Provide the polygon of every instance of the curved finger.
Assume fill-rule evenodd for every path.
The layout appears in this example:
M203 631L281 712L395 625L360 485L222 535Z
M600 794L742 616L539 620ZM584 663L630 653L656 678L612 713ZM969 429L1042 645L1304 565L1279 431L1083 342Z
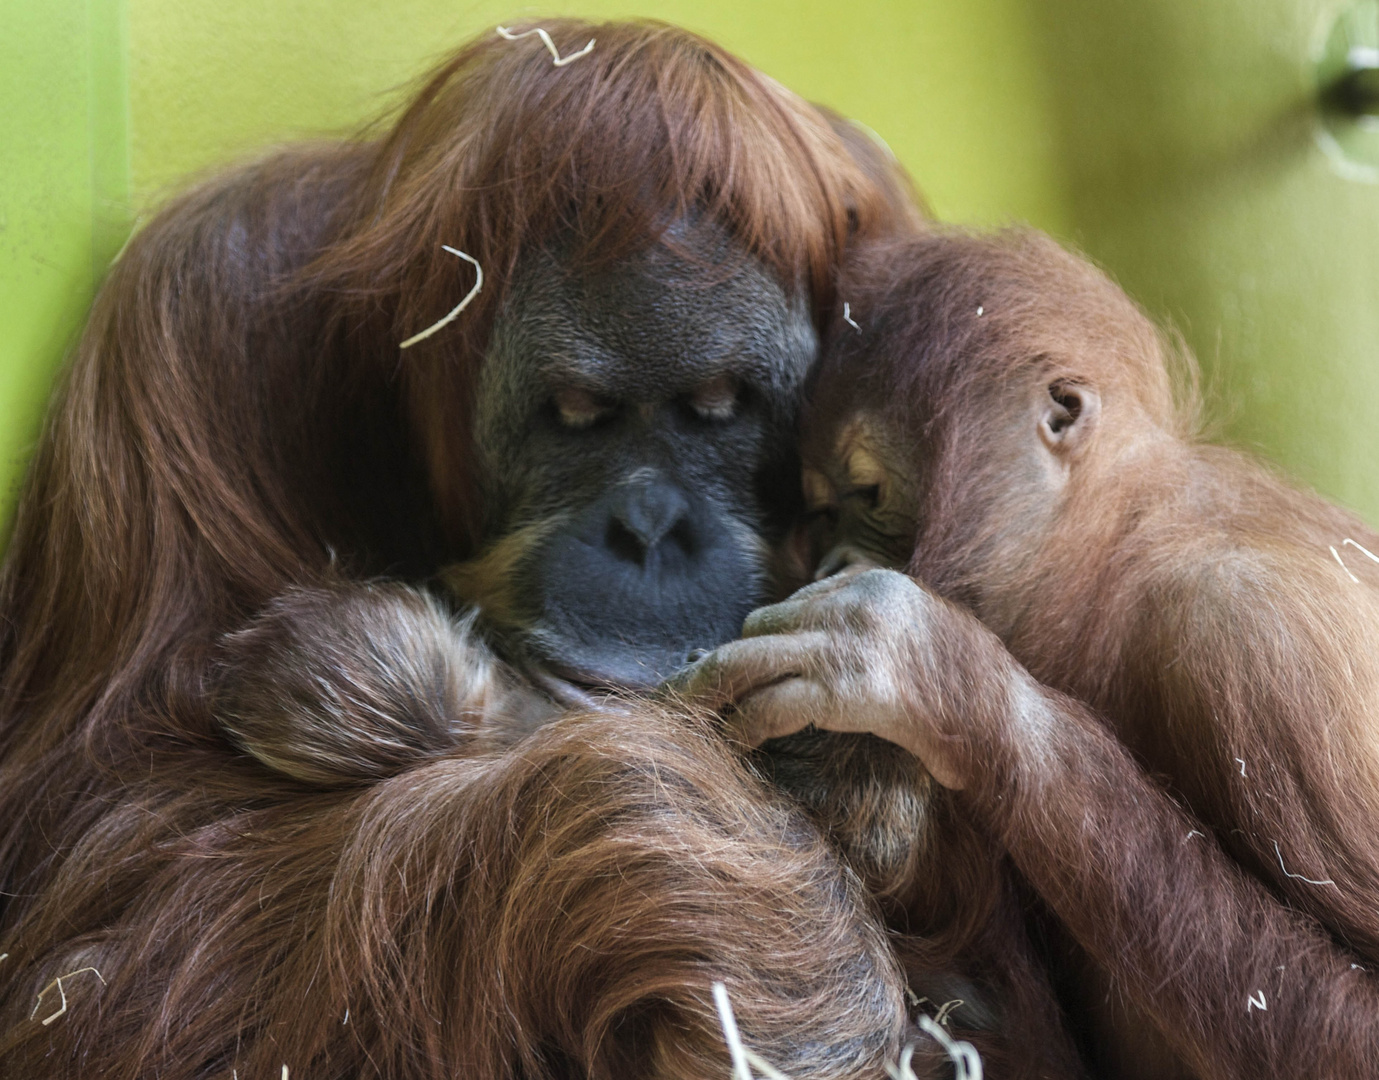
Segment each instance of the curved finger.
M728 722L730 736L750 746L758 746L771 739L793 734L814 723L827 712L828 695L824 687L813 679L793 677L764 688L741 700Z
M844 542L836 546L821 559L815 571L814 582L820 582L841 577L843 580L869 569L883 568L883 564L879 562L868 552L853 544Z
M787 633L800 630L810 624L809 614L817 610L824 599L846 587L855 575L844 574L806 585L781 602L753 610L744 621L742 633L743 638Z
M796 598L797 594L777 604L756 609L749 613L743 623L742 630L742 638L752 638L773 635L785 634L800 628L801 620L806 604Z
M674 677L666 686L671 693L687 701L718 710L786 678L814 673L828 649L829 641L825 632L817 632L756 637L729 642Z

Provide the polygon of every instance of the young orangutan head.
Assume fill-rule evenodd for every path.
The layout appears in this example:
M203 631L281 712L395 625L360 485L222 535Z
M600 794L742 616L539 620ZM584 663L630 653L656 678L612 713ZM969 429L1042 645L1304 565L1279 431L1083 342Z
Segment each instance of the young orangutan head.
M838 303L848 302L852 321L835 320L806 418L803 448L805 493L815 517L820 577L856 561L909 569L977 606L982 589L1036 557L1044 538L1065 519L1064 507L1134 455L1172 444L1165 437L1175 425L1172 396L1158 331L1122 292L1098 270L1034 231L1021 230L983 236L948 230L866 248L844 269Z
M903 569L971 609L1000 634L1026 605L1042 603L1039 572L1056 531L1079 535L1064 550L1078 551L1122 509L1106 479L1135 460L1173 454L1173 403L1157 331L1103 274L1036 232L1015 231L989 236L934 229L918 236L863 245L845 266L806 413L802 441L803 478L819 578L855 563ZM916 866L942 866L936 845L952 828L935 825L945 811L911 757L872 737L828 732L807 732L768 743L764 751L771 776L812 808L879 896L912 897L917 879L943 880L943 869L916 874Z

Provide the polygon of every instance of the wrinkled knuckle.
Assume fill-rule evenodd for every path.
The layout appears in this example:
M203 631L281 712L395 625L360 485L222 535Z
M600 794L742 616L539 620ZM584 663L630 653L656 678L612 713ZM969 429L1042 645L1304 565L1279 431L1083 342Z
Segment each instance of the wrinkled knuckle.
M785 620L779 604L765 607L758 608L751 612L744 621L742 631L743 637L761 636L770 632Z
M867 575L871 580L878 591L887 596L906 595L919 591L918 587L913 580L904 574L890 569L876 569L867 571Z
M704 681L706 685L716 690L721 690L730 676L730 662L720 653L716 652L704 659Z
M893 570L878 570L867 572L875 576L870 584L877 608L884 611L893 618L903 618L907 613L922 612L930 606L931 599L924 589L908 576Z
M711 654L687 669L678 683L681 690L687 698L695 699L718 693L721 686L723 677L723 670L720 658L715 654Z

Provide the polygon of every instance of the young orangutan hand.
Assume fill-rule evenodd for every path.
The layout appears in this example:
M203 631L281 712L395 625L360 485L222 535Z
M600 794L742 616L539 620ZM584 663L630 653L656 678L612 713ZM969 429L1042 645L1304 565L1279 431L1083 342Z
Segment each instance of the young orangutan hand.
M813 726L832 731L876 734L913 752L939 783L954 789L968 785L966 762L972 755L964 726L998 719L1010 697L1004 691L1015 666L997 639L972 616L894 571L875 569L837 575L802 589L784 602L754 611L744 623L743 638L723 645L675 677L668 688L691 701L724 712L735 736L752 745Z

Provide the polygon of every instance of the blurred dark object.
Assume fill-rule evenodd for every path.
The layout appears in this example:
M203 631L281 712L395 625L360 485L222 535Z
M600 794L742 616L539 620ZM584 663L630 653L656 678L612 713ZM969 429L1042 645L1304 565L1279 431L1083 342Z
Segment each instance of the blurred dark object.
M1350 50L1347 59L1347 69L1334 81L1322 89L1322 105L1330 110L1356 116L1379 116L1379 49L1366 47L1355 47Z

